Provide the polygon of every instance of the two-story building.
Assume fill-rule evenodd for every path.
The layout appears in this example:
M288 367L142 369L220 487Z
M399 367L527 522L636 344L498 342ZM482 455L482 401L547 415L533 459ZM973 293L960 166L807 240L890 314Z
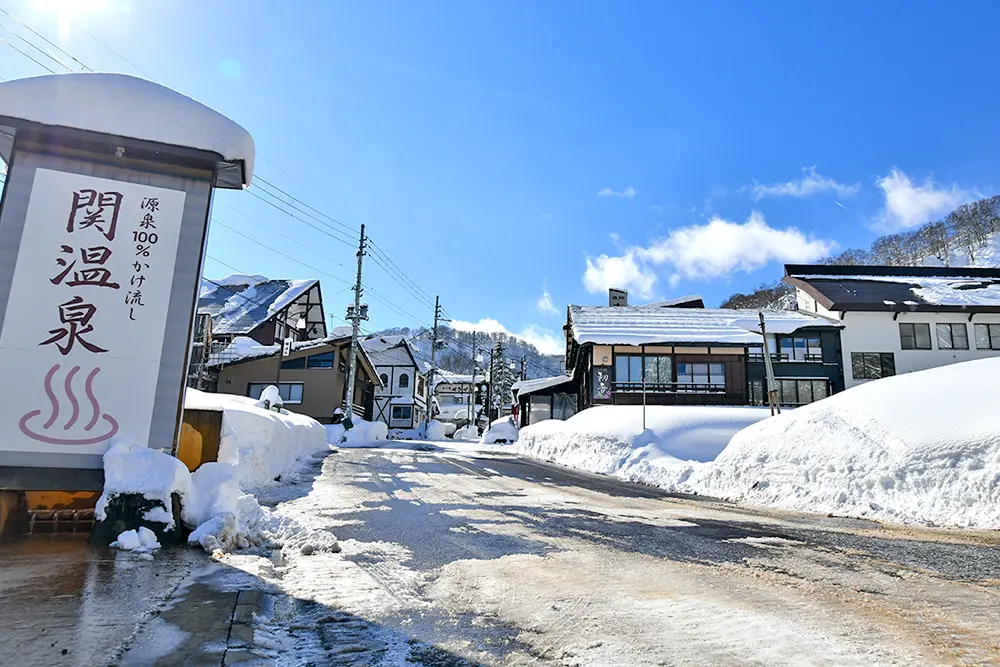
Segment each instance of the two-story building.
M292 343L290 353L284 356L280 345L259 346L240 343L251 339L237 339L230 349L238 347L238 355L223 355L215 360L213 367L217 374L217 392L260 398L261 392L269 385L276 385L285 406L289 410L310 416L322 423L331 423L336 410L343 408L347 391L347 381L351 335L341 335L336 337ZM381 382L374 366L363 346L358 345L354 393L351 403L352 412L357 416L370 421L374 418L374 395Z
M799 312L819 316L842 326L841 346L848 387L873 379L970 360L1000 355L1000 269L972 268L800 265L786 265L784 282L795 287Z
M757 311L656 306L569 306L565 330L567 341L566 365L576 392L576 410L600 404L699 405L764 405L767 391L764 345ZM791 406L813 402L845 388L840 342L840 324L821 317L790 311L764 311L764 316L777 391L782 405ZM536 392L540 403L548 400L553 415L557 406L545 394L569 394L566 382L560 378L553 387L530 387L521 392L522 398ZM530 419L531 405L524 405L522 423ZM561 407L563 414L570 412L567 406Z
M453 424L460 428L470 423L470 416L474 416L478 425L483 425L486 419L485 404L488 388L488 378L484 373L476 376L459 374L439 369L435 374L433 397L434 403L434 418L446 423Z
M423 423L426 417L427 395L427 373L430 366L418 358L414 349L404 335L370 337L362 341L362 345L370 358L380 379L381 387L376 390L374 418L387 424L390 429L412 429Z

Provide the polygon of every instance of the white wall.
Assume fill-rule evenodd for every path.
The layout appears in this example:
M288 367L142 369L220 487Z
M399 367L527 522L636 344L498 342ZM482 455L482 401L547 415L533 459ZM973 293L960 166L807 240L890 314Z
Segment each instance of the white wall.
M848 388L866 381L856 380L852 376L851 352L890 352L894 354L896 373L900 374L965 361L1000 356L1000 350L982 350L976 349L974 324L1000 324L1000 314L975 314L972 322L968 322L968 315L959 313L901 313L895 322L892 317L894 313L884 312L847 312L841 323L845 327L841 334L844 357L845 380ZM902 350L898 328L900 323L929 323L931 332L932 350ZM936 323L966 324L970 350L938 349L935 328Z

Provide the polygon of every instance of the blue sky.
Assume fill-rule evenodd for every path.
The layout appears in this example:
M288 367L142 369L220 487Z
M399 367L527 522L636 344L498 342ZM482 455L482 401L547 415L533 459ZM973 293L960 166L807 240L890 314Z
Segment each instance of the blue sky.
M427 294L438 294L451 317L486 328L503 328L558 351L566 303L604 303L607 286L627 286L633 303L698 292L713 306L730 294L779 277L784 261L809 261L846 247L867 246L881 231L912 228L977 195L997 192L997 73L993 31L1000 9L992 3L610 2L240 3L17 0L2 6L94 69L142 74L217 108L251 130L259 151L257 175L352 228L364 220L373 239ZM221 192L217 197L205 275L220 278L237 270L277 277L319 277L332 314L342 314L355 261L351 249L245 193ZM432 309L369 263L371 329L429 324ZM7 79L45 72L6 44L0 44L0 77ZM0 35L58 70L56 65L1 28ZM132 62L140 72L86 33L84 29ZM32 39L7 16L1 24Z

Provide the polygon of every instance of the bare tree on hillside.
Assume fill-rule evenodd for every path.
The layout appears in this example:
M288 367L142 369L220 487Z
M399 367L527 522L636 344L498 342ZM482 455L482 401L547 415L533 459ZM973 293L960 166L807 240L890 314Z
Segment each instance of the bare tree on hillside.
M925 224L915 232L915 239L919 247L928 255L935 257L947 267L951 265L951 251L952 241L949 226L942 220Z
M839 254L822 260L820 263L830 265L864 265L872 263L871 255L868 251L861 249L847 249Z
M764 283L748 293L737 293L732 295L721 304L722 308L745 309L778 309L791 310L796 308L794 289L786 284L778 281L773 283Z
M959 207L949 214L947 221L953 232L958 246L968 254L970 263L976 262L976 257L987 244L991 235L1000 231L1000 197L994 196L965 204Z

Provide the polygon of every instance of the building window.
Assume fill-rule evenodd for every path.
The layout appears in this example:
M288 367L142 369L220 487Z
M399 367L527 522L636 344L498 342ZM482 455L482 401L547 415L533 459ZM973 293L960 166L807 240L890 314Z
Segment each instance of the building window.
M398 384L399 388L409 388L409 377L407 373L402 373L399 377Z
M288 360L281 363L281 370L295 370L304 369L306 366L306 357L300 357L300 358Z
M672 357L663 355L647 355L645 358L644 377L646 384L668 384L673 382L673 378Z
M822 361L822 354L821 339L818 337L800 337L780 336L778 339L778 344L780 359L794 361Z
M387 374L383 373L379 375L382 386L389 387L389 378Z
M615 355L615 383L630 383L641 384L643 380L642 373L642 355Z
M717 363L677 363L677 380L678 384L719 385L725 386L725 364Z
M318 368L325 369L329 369L333 368L334 354L333 352L326 353L309 356L307 360L307 367L311 369Z
M423 376L417 376L417 395L423 395L425 390L425 382Z
M404 405L393 405L391 408L391 420L401 420L408 421L412 419L412 406Z
M936 327L937 344L939 349L969 349L969 344L966 324L962 323L952 324L948 323L942 324L938 323Z
M829 381L825 379L776 379L779 404L785 406L804 405L827 397L830 393L829 388Z
M925 323L899 323L899 330L901 346L903 350L924 349L932 349L929 324Z
M575 394L561 393L552 395L552 417L555 419L566 420L573 416L577 411L577 397Z
M975 329L976 345L977 349L987 349L996 350L1000 349L1000 325L996 324L975 324Z
M894 354L890 353L851 353L852 377L857 380L868 379L877 379L895 375Z
M453 402L457 404L461 404L464 403L464 397L460 395L455 395L453 398Z
M750 405L764 405L767 403L765 395L764 384L764 380L751 380L749 384L750 394Z
M551 397L547 396L535 396L533 395L529 397L529 424L533 424L545 420L552 419L551 408Z
M298 404L302 402L303 396L303 383L285 383L283 382L278 384L279 394L284 404ZM264 389L275 383L264 382L260 383L249 383L248 388L247 395L255 400L259 400Z

